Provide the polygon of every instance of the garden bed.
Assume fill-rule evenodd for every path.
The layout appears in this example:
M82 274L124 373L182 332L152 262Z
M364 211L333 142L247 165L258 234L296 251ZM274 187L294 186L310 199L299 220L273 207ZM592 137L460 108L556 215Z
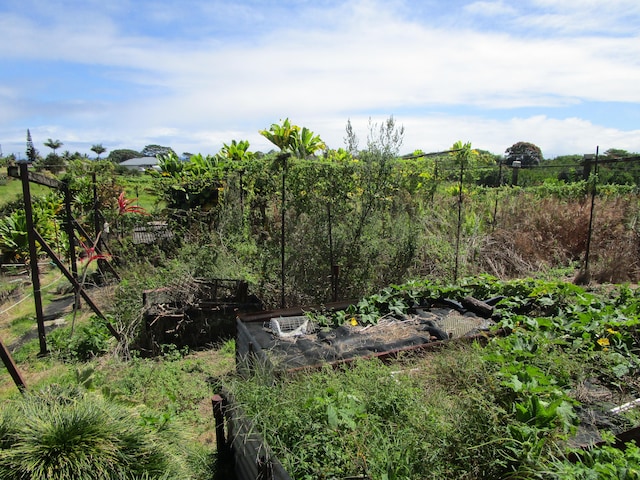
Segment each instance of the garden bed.
M386 315L372 324L363 325L359 315L341 314L348 320L340 326L324 326L318 323L318 311L345 312L352 303L348 302L330 304L320 307L268 311L238 316L236 330L237 364L241 370L256 360L271 371L290 371L302 368L317 367L325 363L339 363L359 358L396 356L401 353L433 348L445 341L456 339L472 339L489 334L489 328L495 324L490 318L484 318L469 310L460 303L452 300L445 300L434 302L427 307L415 307L402 314L396 313Z
M597 468L615 472L607 478L619 478L623 471L640 466L640 451L631 440L638 441L640 432L638 312L639 296L625 286L592 292L570 284L535 281L495 283L491 280L453 289L430 286L395 287L376 299L378 318L367 324L372 298L354 305L329 305L320 310L294 309L246 315L238 319L237 353L245 375L230 383L226 409L246 422L246 435L232 425L229 435L241 442L260 444L260 465L281 464L288 475L294 478L500 478L510 475L534 478L540 471L557 472L557 478L585 478L580 473ZM487 318L460 312L461 296L480 292L501 296L494 316ZM237 462L257 461L258 455L239 460L248 450L231 447ZM446 322L461 326L470 319L480 324L454 332ZM351 351L327 351L332 343L355 346ZM324 317L344 320L339 326L322 326ZM406 346L417 333L427 342ZM400 312L400 298L414 302ZM488 332L482 322L496 322ZM291 337L279 335L283 331L297 332ZM390 357L398 361L381 362L377 359Z
M256 297L248 293L248 285L245 281L226 279L215 279L209 280L191 279L178 285L143 292L144 318L144 331L139 340L140 348L153 354L159 353L160 345L171 344L179 347L202 348L225 339L233 338L235 334L235 318L239 311L254 311L262 309L262 304Z

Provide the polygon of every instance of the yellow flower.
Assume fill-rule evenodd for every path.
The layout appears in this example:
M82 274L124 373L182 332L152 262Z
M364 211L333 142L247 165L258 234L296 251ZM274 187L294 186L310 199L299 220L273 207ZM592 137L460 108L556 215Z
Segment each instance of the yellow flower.
M603 347L606 347L610 345L610 342L608 338L601 338L597 340L597 342L598 344Z
M354 317L353 316L350 320L350 324L353 326L357 326L358 324L357 319Z
M614 335L618 333L618 331L611 328L608 328L606 331L611 334L615 334Z

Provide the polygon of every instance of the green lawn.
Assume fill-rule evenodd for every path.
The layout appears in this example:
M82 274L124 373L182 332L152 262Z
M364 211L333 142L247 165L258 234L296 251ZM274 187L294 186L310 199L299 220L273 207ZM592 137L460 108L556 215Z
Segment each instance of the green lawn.
M143 207L146 211L150 213L163 208L164 203L158 201L157 191L152 178L145 175L135 177L121 177L121 182L125 185L126 198L137 198L135 205Z
M20 180L8 176L5 183L0 183L0 207L18 199L22 193L22 185ZM31 195L44 195L50 191L50 188L32 183L30 186Z

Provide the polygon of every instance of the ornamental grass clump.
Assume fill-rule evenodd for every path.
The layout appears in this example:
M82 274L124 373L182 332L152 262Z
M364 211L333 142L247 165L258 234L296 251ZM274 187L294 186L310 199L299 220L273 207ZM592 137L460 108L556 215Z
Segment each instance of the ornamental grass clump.
M61 480L92 479L99 480L144 478L151 479L192 478L185 470L185 461L180 461L175 449L160 431L148 429L133 415L130 409L78 390L50 387L42 392L29 394L4 406L0 418L0 479L11 480L26 479L36 480L53 478Z

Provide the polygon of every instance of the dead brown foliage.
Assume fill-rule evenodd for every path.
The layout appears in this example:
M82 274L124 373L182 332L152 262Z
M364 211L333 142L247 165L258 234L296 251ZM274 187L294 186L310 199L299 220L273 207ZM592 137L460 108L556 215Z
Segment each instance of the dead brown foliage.
M588 244L591 207L591 199L575 200L563 200L550 197L544 198L522 195L517 198L517 204L505 205L498 218L496 229L485 239L481 248L479 267L483 271L502 277L523 276L542 269L577 264L583 267ZM589 269L591 278L599 282L637 282L640 278L640 265L637 257L640 252L640 235L637 224L639 212L638 199L634 196L611 198L597 198L594 205L591 240L589 248Z

